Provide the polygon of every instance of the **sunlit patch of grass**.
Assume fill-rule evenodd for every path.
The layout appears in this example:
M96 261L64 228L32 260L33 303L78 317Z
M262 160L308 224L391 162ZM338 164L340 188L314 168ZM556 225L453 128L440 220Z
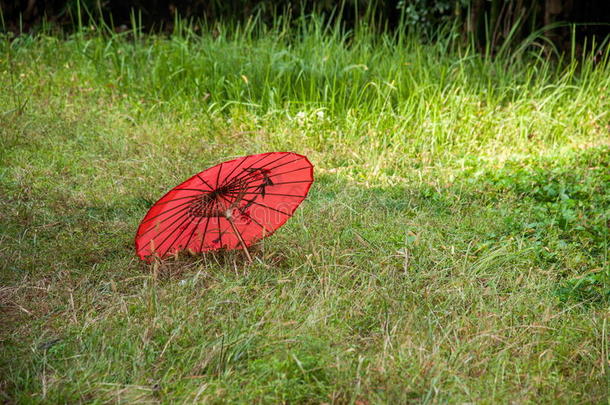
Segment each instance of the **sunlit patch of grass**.
M348 34L312 18L295 27L276 25L221 26L196 35L184 24L170 37L103 33L88 29L66 38L43 35L0 40L0 210L1 396L19 402L163 401L288 402L600 402L606 398L607 357L609 161L610 76L606 58L594 67L593 60L550 62L534 50L487 60L449 38L428 45L409 37L375 36L362 29ZM304 204L286 226L254 249L255 264L246 266L239 252L180 258L148 267L135 258L132 242L139 219L165 190L200 170L231 157L270 150L290 150L307 154L316 166L316 182Z

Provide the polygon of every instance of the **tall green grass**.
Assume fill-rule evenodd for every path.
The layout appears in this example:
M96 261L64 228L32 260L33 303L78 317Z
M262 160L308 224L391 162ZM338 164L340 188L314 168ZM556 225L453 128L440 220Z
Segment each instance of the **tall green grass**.
M242 24L208 26L176 20L173 34L168 37L143 35L134 17L134 27L118 35L106 24L88 27L61 43L56 38L44 36L35 42L36 60L43 64L69 64L77 82L99 85L108 93L123 94L141 104L137 112L144 115L152 111L180 111L186 114L219 114L237 108L259 116L294 116L300 112L323 111L329 119L365 123L364 127L347 128L334 136L336 142L352 144L365 140L373 142L374 152L443 155L448 149L477 154L498 143L526 149L534 141L551 145L581 135L590 128L581 126L582 115L607 110L609 85L607 44L592 47L580 59L557 60L548 57L549 50L541 45L543 36L531 38L511 53L507 45L495 58L476 53L451 31L441 35L436 43L423 45L417 37L386 33L379 35L365 25L352 31L343 31L339 25L329 26L316 16L304 16L294 24L280 18L269 27L255 18ZM31 38L16 38L9 47L16 52ZM382 138L367 139L366 131L385 132ZM601 61L593 57L598 49L603 49ZM544 120L530 120L532 116L548 118Z

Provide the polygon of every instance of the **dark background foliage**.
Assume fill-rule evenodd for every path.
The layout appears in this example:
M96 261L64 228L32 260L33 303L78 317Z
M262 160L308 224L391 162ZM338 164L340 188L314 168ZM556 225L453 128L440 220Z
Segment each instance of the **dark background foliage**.
M346 28L353 27L357 21L366 18L375 22L376 29L386 30L406 29L426 35L435 32L442 24L457 24L465 38L469 35L482 49L486 47L493 49L508 39L522 39L544 27L555 26L544 35L560 49L570 50L573 23L575 37L579 45L594 38L598 44L610 37L610 2L606 0L592 0L579 2L574 0L408 0L346 0L339 2L328 0L191 0L24 0L18 1L0 0L0 7L2 11L2 30L16 33L35 31L44 20L69 31L77 27L77 14L80 9L84 24L90 18L98 19L102 17L117 30L130 28L133 15L146 31L167 31L171 30L176 17L213 22L220 19L242 21L256 15L264 21L270 21L280 15L293 19L314 12L330 20L340 19Z

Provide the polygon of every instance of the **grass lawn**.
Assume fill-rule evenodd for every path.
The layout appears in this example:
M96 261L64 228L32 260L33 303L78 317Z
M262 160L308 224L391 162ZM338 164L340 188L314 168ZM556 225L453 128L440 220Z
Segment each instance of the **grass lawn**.
M365 25L347 35L312 18L294 26L280 20L267 28L257 23L194 28L179 23L172 37L106 33L94 26L69 37L47 34L0 39L0 400L10 403L144 402L333 403L606 403L609 388L610 284L608 233L610 202L610 60L607 46L600 58L568 56L551 62L537 47L504 48L492 59L477 54L448 32L431 44L408 37L374 36ZM253 250L254 263L248 266L241 251L177 258L150 267L136 258L132 240L141 217L167 190L197 172L234 156L283 150L306 154L315 166L316 180L307 199L287 224Z

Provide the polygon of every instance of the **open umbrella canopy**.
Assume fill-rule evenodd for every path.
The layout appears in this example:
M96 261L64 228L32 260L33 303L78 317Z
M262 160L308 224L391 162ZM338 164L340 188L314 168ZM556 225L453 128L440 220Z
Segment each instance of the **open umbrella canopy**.
M313 166L305 156L289 152L273 152L247 156L222 163L197 174L171 190L152 206L140 224L135 239L137 254L142 260L149 260L155 256L162 258L182 250L202 252L224 248L228 249L243 248L250 259L247 248L259 239L270 235L288 220L306 196L313 181Z

